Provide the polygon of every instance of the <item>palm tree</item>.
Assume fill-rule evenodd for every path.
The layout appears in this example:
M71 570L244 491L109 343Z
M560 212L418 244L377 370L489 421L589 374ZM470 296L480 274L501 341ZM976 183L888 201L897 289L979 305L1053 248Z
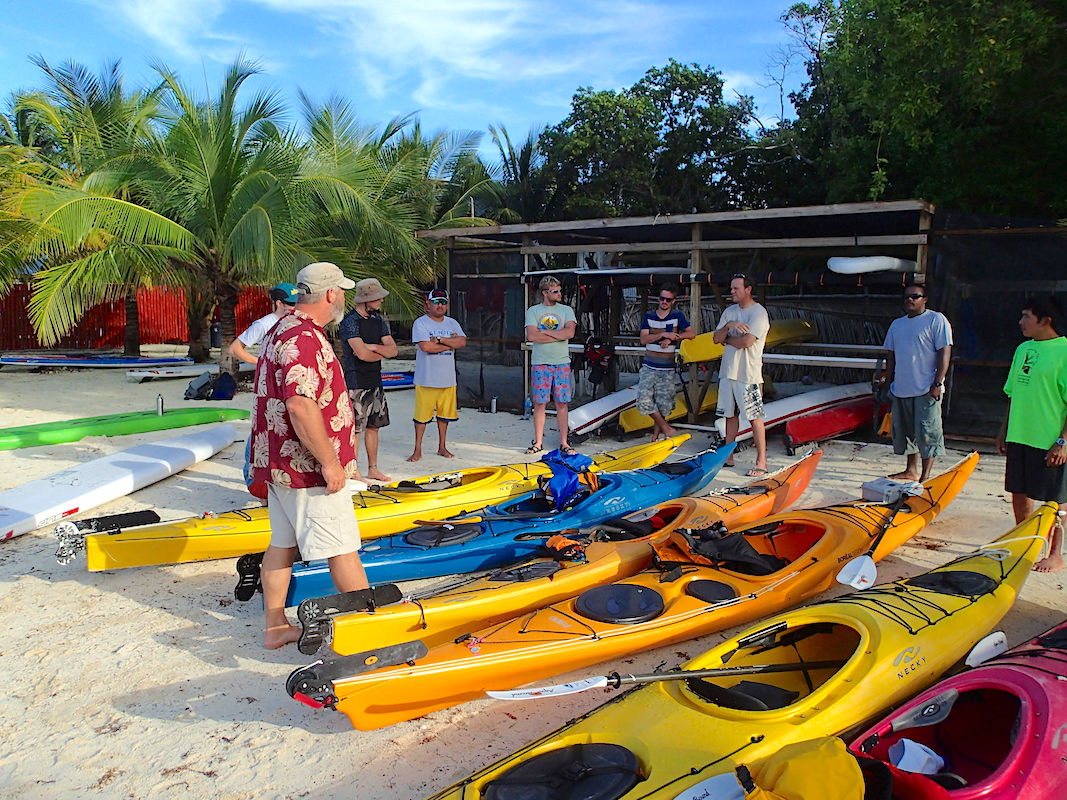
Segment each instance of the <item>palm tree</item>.
M32 272L33 294L29 311L40 341L52 345L76 323L86 309L102 301L124 298L127 305L126 353L135 356L139 349L136 308L136 287L169 279L165 258L184 249L188 239L182 230L138 203L139 189L129 178L129 160L150 136L157 107L155 92L125 92L119 61L108 65L96 76L74 62L53 69L42 57L31 59L47 76L46 88L16 97L13 116L4 127L6 165L0 186L0 225L7 233L0 234L6 271Z

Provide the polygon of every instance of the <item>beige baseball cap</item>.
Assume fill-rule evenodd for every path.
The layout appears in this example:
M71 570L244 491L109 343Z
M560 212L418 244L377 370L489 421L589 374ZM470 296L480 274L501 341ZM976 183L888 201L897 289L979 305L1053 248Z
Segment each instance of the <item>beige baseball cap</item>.
M345 276L341 269L333 263L327 262L317 262L304 267L298 272L296 280L297 287L303 294L317 294L332 288L351 289L355 288L356 283Z

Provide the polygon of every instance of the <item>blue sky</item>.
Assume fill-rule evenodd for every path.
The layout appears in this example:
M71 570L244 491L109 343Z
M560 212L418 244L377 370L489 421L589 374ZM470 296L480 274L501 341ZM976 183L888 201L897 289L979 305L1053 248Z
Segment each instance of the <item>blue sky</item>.
M351 101L362 123L380 124L397 115L418 112L425 130L486 130L489 124L504 123L514 140L521 140L532 127L558 123L568 114L571 97L578 88L619 89L632 85L651 67L665 65L670 58L719 70L727 82L728 97L735 91L755 97L761 118L770 124L781 115L779 93L767 75L788 39L778 17L792 4L785 0L438 0L8 0L0 17L0 95L39 85L39 73L27 57L38 53L54 65L72 59L96 71L106 62L120 57L130 86L147 84L154 74L149 64L156 59L175 69L189 86L217 88L221 70L239 54L258 60L266 73L250 82L254 88L276 87L292 98L300 88L319 101L337 92ZM803 78L799 62L787 78L787 88L795 88Z

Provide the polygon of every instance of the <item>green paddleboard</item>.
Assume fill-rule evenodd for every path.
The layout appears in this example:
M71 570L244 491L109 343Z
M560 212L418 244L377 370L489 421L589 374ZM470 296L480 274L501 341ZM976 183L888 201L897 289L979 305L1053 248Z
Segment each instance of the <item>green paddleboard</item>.
M246 419L250 416L250 411L234 408L197 408L167 410L161 415L151 411L107 415L0 429L0 450L73 442L88 436L113 436L148 432L231 420Z

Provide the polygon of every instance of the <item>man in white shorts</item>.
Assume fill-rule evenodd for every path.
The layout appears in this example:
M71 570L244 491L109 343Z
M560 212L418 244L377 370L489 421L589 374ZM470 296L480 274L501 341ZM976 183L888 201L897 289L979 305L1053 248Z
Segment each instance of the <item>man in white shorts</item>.
M356 286L335 264L323 262L303 267L296 278L300 293L295 310L281 319L263 341L255 379L256 393L253 416L251 461L254 480L267 483L271 541L262 561L261 576L266 617L265 646L272 650L298 640L302 629L290 624L284 612L293 563L298 554L304 559L327 559L333 583L340 593L369 587L358 553L360 538L347 480L357 474L354 414L340 364L323 332L323 326L344 317L344 290Z
M757 455L755 465L746 475L753 477L767 475L766 438L762 392L762 356L770 325L767 311L752 298L753 283L746 275L734 275L730 285L731 296L735 303L723 312L712 339L725 347L720 366L717 414L726 418L726 444L735 441L739 428L741 413L750 422ZM732 459L725 466L733 466Z

